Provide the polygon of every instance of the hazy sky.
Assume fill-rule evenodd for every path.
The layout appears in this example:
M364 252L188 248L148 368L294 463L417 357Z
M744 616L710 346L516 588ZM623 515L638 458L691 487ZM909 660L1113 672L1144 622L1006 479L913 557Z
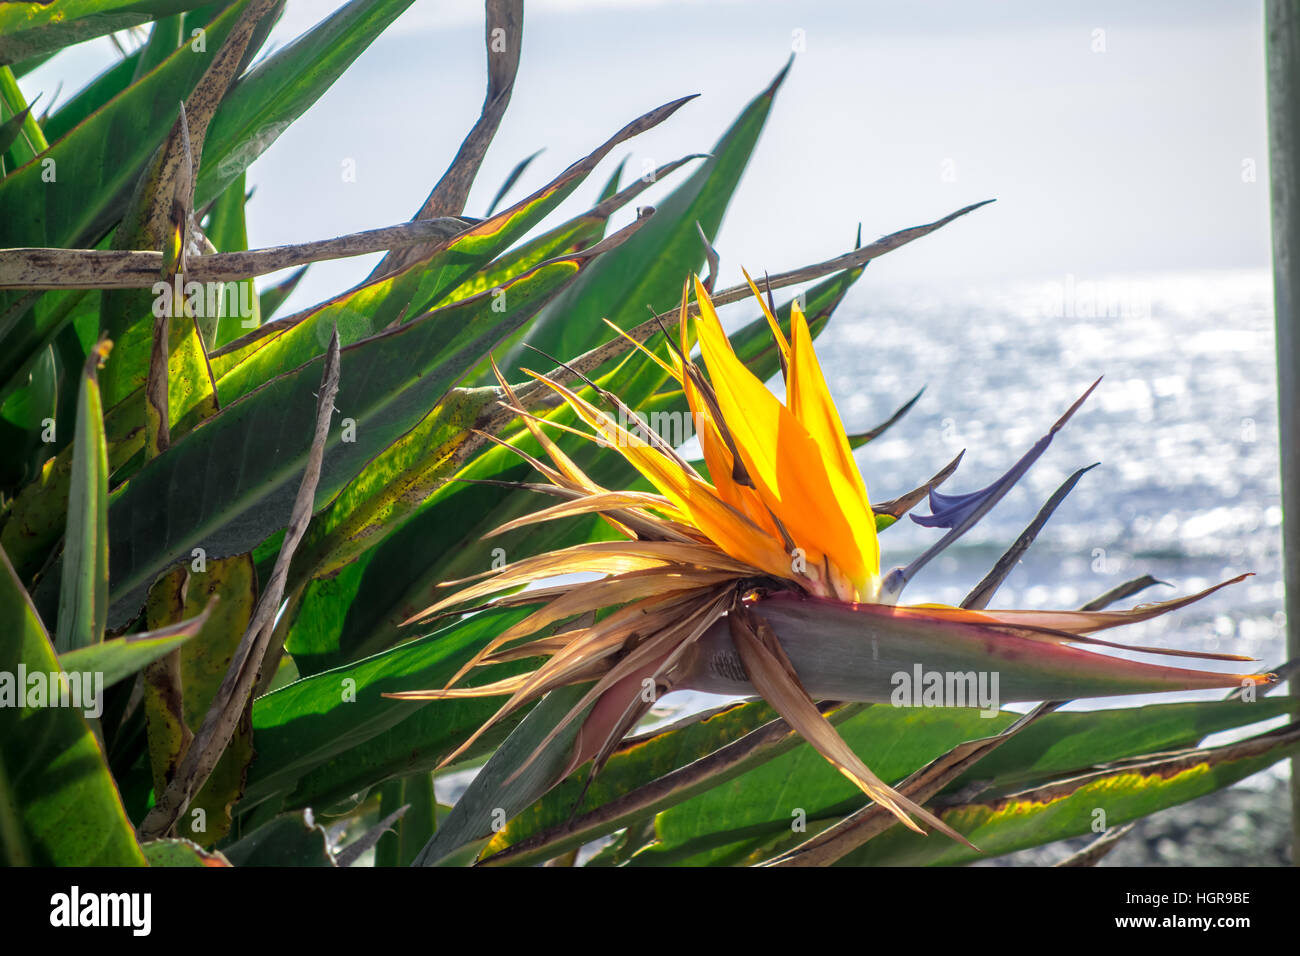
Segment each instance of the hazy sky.
M482 170L466 212L478 215L520 157L547 148L512 196L536 187L644 110L687 93L703 94L661 127L628 143L629 171L710 147L740 109L784 64L799 33L804 42L717 241L728 282L739 269L779 271L846 251L861 220L866 239L938 217L964 204L994 196L998 203L872 266L873 283L1074 276L1085 279L1120 273L1267 266L1269 254L1262 14L1257 0L1040 3L1032 0L871 0L867 2L696 2L529 0L521 68L509 111ZM304 241L409 219L445 167L480 110L485 75L481 5L473 0L419 0L252 169L251 241L256 245ZM314 268L293 303L304 306L366 274L372 259ZM30 93L107 55L101 43L54 61L23 84ZM284 43L334 8L329 0L292 0L274 38ZM580 212L622 153L615 153L565 209ZM343 160L355 160L357 182L342 182Z

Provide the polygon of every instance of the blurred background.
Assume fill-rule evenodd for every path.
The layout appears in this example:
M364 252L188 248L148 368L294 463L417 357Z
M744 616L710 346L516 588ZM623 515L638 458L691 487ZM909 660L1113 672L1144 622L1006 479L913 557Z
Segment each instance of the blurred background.
M1096 462L994 600L995 606L1072 607L1145 572L1167 582L1139 599L1166 599L1250 570L1255 576L1188 609L1124 631L1121 640L1250 654L1270 667L1284 658L1262 10L1254 0L918 2L687 2L680 0L529 0L519 81L465 212L479 216L519 159L545 148L507 198L520 199L644 110L691 92L700 98L614 156L550 222L589 207L598 184L625 154L627 176L710 146L795 52L795 61L718 237L723 287L741 280L740 270L779 272L847 252L861 223L864 242L991 197L998 202L871 264L818 344L848 431L872 428L924 385L917 407L885 437L857 453L873 497L883 500L916 486L965 447L967 457L945 491L974 491L1002 473L1099 374L1103 385L1009 498L910 587L909 599L958 602L1071 471ZM419 0L251 170L250 246L290 243L402 222L415 212L479 114L484 88L482 4L461 0ZM1146 838L1115 862L1281 862L1285 825L1284 762L1205 807L1205 801L1158 816ZM308 306L365 277L376 259L313 264L284 311ZM31 92L97 73L115 54L104 40L65 54L24 81ZM881 539L887 565L904 563L939 534L904 521ZM335 6L327 0L290 0L273 39L286 44ZM1216 826L1225 861L1180 859L1181 833L1191 826ZM644 194L651 205L689 173L689 167ZM744 306L723 317L736 325L752 317ZM1245 825L1235 844L1222 832Z

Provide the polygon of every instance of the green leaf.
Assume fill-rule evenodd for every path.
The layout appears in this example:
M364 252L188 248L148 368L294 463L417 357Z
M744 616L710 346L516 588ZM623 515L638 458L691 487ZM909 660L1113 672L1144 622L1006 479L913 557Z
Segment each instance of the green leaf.
M80 123L126 89L133 81L137 64L140 60L140 51L134 51L126 57L119 59L52 111L44 124L44 133L51 143L61 139Z
M48 636L6 556L0 550L0 658L10 667L25 669L27 687L18 687L16 673L0 674L0 820L5 836L3 854L8 865L140 866L146 863L110 774L98 740L81 711L72 707L48 706L48 693L34 698L35 676L41 675L41 687L48 687L49 675L61 673Z
M443 486L430 497L417 516L336 574L310 581L298 608L291 608L288 648L305 674L337 666L391 646L399 638L401 622L434 601L438 583L456 576L440 573L448 561L458 556L470 563L477 561L476 572L491 568L490 549L476 549L459 555L447 550L460 541L472 541L491 528L482 524L500 499L500 489L455 481ZM526 480L530 469L501 448L482 453L458 477L484 477L507 480ZM426 561L439 566L431 569L420 564Z
M83 368L76 423L67 526L67 542L64 551L55 648L61 653L92 645L102 640L108 611L109 549L107 522L107 480L108 470L102 407L97 377L97 368L107 350L94 350Z
M184 13L177 13L154 21L147 42L141 47L131 82L137 81L160 64L169 56L180 47L186 38L184 31L186 17Z
M1239 743L1169 755L1158 755L1122 768L1084 773L994 800L962 804L942 810L938 815L982 849L980 854L952 841L908 840L896 826L838 861L837 865L950 865L966 863L1071 837L1095 833L1098 822L1107 829L1223 789L1300 751L1300 725L1292 725Z
M42 125L47 138L51 142L59 140L80 123L132 84L157 67L170 52L160 38L154 43L158 24L155 24L155 32L150 35L148 69L142 69L145 47L135 50L119 59L52 111ZM209 2L201 6L195 6L185 14L181 38L188 43L194 42L195 31L202 29L221 12L223 2ZM264 33L278 17L278 11L274 11L259 27L251 46L257 49L265 40Z
M0 154L7 152L23 130L23 125L30 112L30 107L25 107L19 112L0 123ZM0 168L0 176L4 171Z
M143 669L152 662L181 647L198 633L206 619L206 614L200 614L168 627L105 641L61 654L58 661L65 672L97 673L103 676L104 687L109 687Z
M58 417L59 383L58 366L53 347L47 347L38 356L31 369L29 383L9 396L0 409L0 418L6 430L6 485L17 486L40 475L41 467L58 439ZM64 460L65 470L61 499L50 510L58 509L54 520L61 532L66 516L66 500L71 471L71 447ZM20 548L27 542L16 541ZM37 501L38 506L50 504ZM22 511L15 506L15 514Z
M97 37L138 26L171 14L201 6L210 0L59 0L59 2L10 2L0 5L0 64L13 63L52 52Z
M802 810L809 822L838 819L866 802L853 785L820 758L812 747L802 742L794 751L661 813L656 820L657 843L637 857L635 863L710 862L714 855L730 854L738 841L761 843L789 833L794 810ZM1234 702L1179 703L1080 713L1051 713L1004 745L1010 752L994 752L948 790L953 793L977 780L996 786L1006 781L1040 780L1084 770L1092 765L1193 745L1206 735L1272 718L1285 712L1284 700L1262 699L1253 704ZM836 728L844 739L883 780L896 782L961 743L1003 731L1018 716L1005 711L990 719L966 708L898 708L875 704Z
M602 770L588 785L589 768L581 768L507 823L490 842L483 854L487 857L536 837L542 841L521 854L518 850L509 858L512 865L535 863L567 851L637 821L650 819L659 811L687 800L786 752L801 743L788 727L775 728L771 739L731 759L713 758L719 766L702 776L678 783L669 776L734 744L780 718L765 702L734 704L622 743ZM830 712L827 718L837 725L862 709L862 705L848 705ZM585 788L586 792L580 804L576 801Z
M316 516L295 559L295 580L330 575L400 528L422 502L457 469L459 448L467 441L480 415L497 401L496 389L457 389L451 389L416 426L383 451Z
M12 133L7 129L0 133L0 142L8 135L9 141L0 146L0 153L10 151L16 166L20 166L48 147L48 142L35 117L31 115L31 105L23 95L9 66L2 66L0 70L0 101L4 108L0 115L8 114L14 125Z
M585 213L568 221L501 255L486 268L475 274L447 295L448 300L498 286L539 260L566 250L582 249L603 237L610 215L624 207L650 186L650 182L636 181L625 190L617 191L617 184L626 159L614 171L600 195L599 202ZM485 358L467 380L482 385L496 385L496 378ZM528 325L503 342L497 351L504 354L516 348L528 333ZM691 155L656 169L657 179L661 179L686 163L704 157Z
M1288 712L1285 697L1261 697L1251 702L1236 700L1169 703L1111 710L1055 712L1027 728L993 751L946 789L949 794L982 785L1000 793L1029 786L1088 767L1151 753L1192 747L1213 734L1280 717Z
M290 806L324 806L392 778L432 769L497 709L500 700L400 701L381 697L385 693L444 685L494 634L524 618L526 609L486 611L354 664L305 678L255 700L253 722L258 754L250 770L246 795L239 808L244 813L275 794L287 795ZM523 662L484 669L483 680L495 680L524 670ZM312 799L299 803L298 780L318 769L326 778L303 782ZM416 717L428 718L417 730L412 727Z
M544 146L523 159L512 168L488 206L485 217L492 216L500 202L523 174L530 164L544 151Z
M197 84L178 108L178 116L167 137L143 168L113 239L113 250L163 250L163 282L150 289L108 289L103 291L99 325L116 343L104 373L105 399L110 408L146 382L146 458L152 458L171 443L171 429L188 413L199 421L217 410L205 349L194 318L187 314L192 287L200 304L210 296L201 284L184 283L183 269L186 222L193 209L193 178L204 150L210 123L237 72L261 21L266 18L276 0L249 0ZM157 331L163 317L167 317L166 354L161 354ZM201 315L214 310L199 306L192 311Z

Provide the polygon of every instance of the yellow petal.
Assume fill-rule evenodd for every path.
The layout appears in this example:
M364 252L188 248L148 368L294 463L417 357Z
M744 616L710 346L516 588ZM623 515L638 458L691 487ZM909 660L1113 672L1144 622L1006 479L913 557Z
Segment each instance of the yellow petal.
M724 418L747 468L765 502L805 552L822 552L866 595L873 594L878 567L873 518L868 507L862 515L861 498L835 469L825 468L822 450L800 421L735 356L704 288L696 279L696 290L701 316L698 326L701 346ZM870 528L871 536L866 538L864 525Z
M879 575L879 549L874 519L864 481L853 457L845 432L814 351L807 322L796 300L792 305L791 329L792 333L791 368L787 405L808 431L822 451L827 465L841 476L844 482L836 482L837 488L844 491L840 501L866 559L867 566L873 575Z
M620 426L616 421L564 386L534 375L559 393L589 426L607 437L624 458L646 477L693 525L731 557L779 577L790 577L789 558L772 538L741 513L718 497L710 485L684 470L661 452Z
M742 268L746 281L754 296L758 300L769 325L783 360L782 367L788 369L790 362L791 346L787 341L778 321L769 307L765 298L760 292L747 272ZM797 308L797 302L791 308Z

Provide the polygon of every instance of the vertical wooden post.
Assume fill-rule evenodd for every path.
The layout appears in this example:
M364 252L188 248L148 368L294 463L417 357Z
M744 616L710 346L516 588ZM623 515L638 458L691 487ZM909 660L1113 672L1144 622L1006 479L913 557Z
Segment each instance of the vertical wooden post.
M1284 573L1288 627L1287 644L1288 660L1300 656L1300 161L1300 7L1292 0L1266 0L1265 15L1273 260L1274 270L1279 437L1283 523ZM1300 865L1300 758L1293 758L1291 781L1293 862ZM1296 679L1291 680L1292 695L1296 695Z

